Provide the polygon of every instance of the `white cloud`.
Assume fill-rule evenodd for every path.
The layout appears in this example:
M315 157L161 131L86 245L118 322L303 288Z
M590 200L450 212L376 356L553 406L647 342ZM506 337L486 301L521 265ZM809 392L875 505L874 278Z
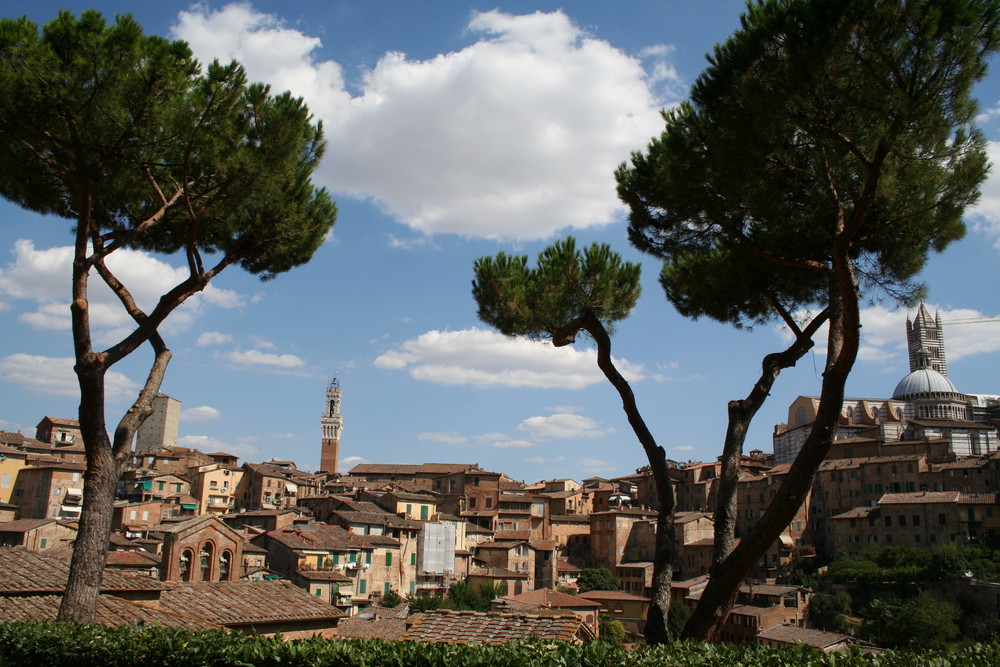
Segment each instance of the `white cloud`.
M894 310L878 305L861 310L862 339L858 357L860 361L876 362L891 366L901 366L908 368L906 347L905 322L916 314L916 309L899 308ZM974 309L955 308L951 309L926 303L927 310L934 316L939 312L945 327L945 339L948 359L954 361L978 354L1000 351L1000 337L996 336L994 327L988 326L947 324L952 321L984 318L994 316ZM814 337L816 344L814 350L817 355L826 355L826 340L828 328L825 324ZM782 325L779 329L781 339L787 343L793 339L787 329Z
M235 455L247 461L254 461L259 460L263 452L258 448L245 443L235 443L204 435L186 435L178 438L178 444L184 447L196 449L205 453L214 453L221 452Z
M423 432L418 434L418 439L425 441L429 441L452 445L462 445L468 443L468 438L454 431L452 432Z
M220 412L216 408L209 406L201 406L184 410L181 418L187 421L200 422L216 420L220 417Z
M614 432L613 428L603 429L592 419L579 415L567 413L558 413L547 417L537 416L526 419L518 426L518 430L526 432L533 438L539 439L558 438L599 438Z
M543 457L533 457L525 458L524 461L529 463L533 463L542 464L546 463L548 461Z
M69 245L38 250L31 240L20 239L14 245L14 260L0 271L0 296L36 302L36 310L22 314L18 320L36 329L70 330L69 297L69 283L73 251ZM176 268L144 252L122 249L111 255L107 261L108 268L116 274L130 291L140 308L150 312L161 296L187 277L187 268ZM98 277L90 280L89 294L90 318L97 344L109 344L118 341L134 328L134 322L111 291ZM210 285L205 290L192 296L163 323L161 332L169 334L187 329L206 305L227 308L241 307L246 299L234 291L218 289Z
M981 196L977 204L969 209L968 216L974 230L983 234L993 241L996 247L1000 250L1000 173L998 169L1000 165L1000 141L988 141L987 146L988 157L993 166L986 180L981 187ZM994 115L1000 114L1000 106L988 112Z
M592 475L601 475L613 473L618 470L617 466L607 461L590 458L582 459L577 462L583 472Z
M538 443L533 442L521 439L514 439L510 440L499 440L492 443L492 446L500 448L529 448L538 446Z
M305 363L301 358L290 354L274 354L253 349L249 350L236 350L223 355L223 358L237 365L247 367L259 367L283 369L291 369L304 367Z
M351 457L346 457L340 460L339 467L343 470L348 470L359 464L367 464L372 462L365 458L358 456L349 456Z
M187 40L201 60L239 58L253 78L305 97L312 111L323 121L331 147L318 178L333 190L376 202L384 211L422 234L453 233L487 238L542 239L564 228L580 228L611 222L621 217L612 173L625 154L642 147L663 128L659 110L668 100L657 99L650 87L678 78L663 58L670 53L662 48L645 54L654 57L649 74L639 60L582 31L561 11L516 16L495 10L473 15L468 28L479 40L458 51L415 62L402 53L386 53L360 83L361 93L352 99L346 91L341 66L312 56L320 41L288 27L275 17L256 12L248 5L231 5L214 12L203 6L181 13L172 35Z
M695 451L696 447L689 445L680 445L682 446L677 446L672 448L673 450L678 451Z
M199 335L197 342L198 346L220 345L232 342L233 338L231 335L213 331L208 331Z
M79 387L73 368L74 358L55 358L17 353L0 358L0 377L30 391L48 395L78 397ZM109 402L134 401L140 387L124 375L115 371L108 371L105 376L105 397Z
M498 333L474 328L452 332L430 331L387 352L375 359L374 364L377 368L392 370L408 369L413 378L437 383L461 385L579 389L605 380L596 363L595 352L591 349L579 350L569 346L555 349L550 343L519 338L511 338ZM633 382L643 379L643 367L617 358L615 362L626 379Z

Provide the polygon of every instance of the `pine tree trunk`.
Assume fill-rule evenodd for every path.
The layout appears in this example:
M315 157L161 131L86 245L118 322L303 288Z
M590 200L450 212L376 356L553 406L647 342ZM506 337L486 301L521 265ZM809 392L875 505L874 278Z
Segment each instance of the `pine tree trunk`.
M611 356L610 337L604 327L588 308L578 320L596 342L598 354L598 366L619 393L624 411L633 430L644 450L653 476L658 498L657 531L654 548L653 601L649 611L645 628L646 642L652 644L661 644L670 640L668 620L671 597L672 565L674 554L674 521L675 499L664 449L656 444L638 409L631 387L614 365ZM558 344L564 339L555 336L553 341Z
M842 408L846 381L856 359L860 340L859 297L851 263L844 252L834 264L835 271L831 278L828 292L830 324L826 368L824 373L817 415L808 436L772 502L750 532L728 556L716 565L693 614L685 627L684 637L712 642L721 630L737 597L741 583L753 567L784 530L808 497L816 473L834 441Z

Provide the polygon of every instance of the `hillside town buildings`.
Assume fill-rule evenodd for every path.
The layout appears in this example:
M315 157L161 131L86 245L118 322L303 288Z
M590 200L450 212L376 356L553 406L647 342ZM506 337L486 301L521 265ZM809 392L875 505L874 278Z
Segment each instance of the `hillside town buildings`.
M175 399L161 401L165 419L153 429L164 443L135 449L132 468L123 476L115 506L108 567L158 581L144 595L162 598L161 608L182 609L200 599L222 600L249 585L282 582L275 601L303 595L315 609L312 625L333 628L339 618L358 617L353 633L372 633L382 618L401 636L406 628L378 605L386 595L444 595L455 582L496 586L503 594L496 604L503 614L522 613L539 599L560 614L577 614L580 626L566 625L568 632L596 635L595 612L622 620L630 638L639 638L651 590L658 501L648 467L618 478L560 479L523 483L474 463L364 463L340 474L338 458L342 425L340 384L335 378L326 389L326 409L321 418L321 472L310 473L285 460L241 464L236 456L167 445ZM960 393L948 378L941 322L922 307L907 327L911 370L887 399L844 399L837 441L816 475L811 495L754 569L723 634L728 641L786 642L808 623L809 591L777 583L795 557L832 558L839 554L856 555L871 545L922 547L1000 538L1000 410L997 396ZM0 547L65 559L72 547L83 502L83 443L75 420L45 416L32 437L0 431ZM670 471L675 497L674 598L695 606L712 563L715 507L721 468L720 462L673 462ZM748 533L773 500L816 411L817 398L800 396L789 406L789 422L774 428L774 456L755 449L740 460L736 538ZM622 590L566 599L582 569L597 567L610 569L622 582ZM291 629L277 614L263 615L258 627ZM232 628L239 624L221 614L207 621ZM434 622L442 628L467 616L445 616Z

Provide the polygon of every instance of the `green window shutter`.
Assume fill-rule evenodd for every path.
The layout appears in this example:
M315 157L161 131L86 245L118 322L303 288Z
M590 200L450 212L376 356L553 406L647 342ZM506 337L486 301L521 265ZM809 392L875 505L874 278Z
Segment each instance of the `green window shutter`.
M41 538L40 541L39 548L44 550L47 546L47 538Z
M427 521L426 520L428 519L429 507L425 505L422 505L420 509L420 514L421 520Z
M410 564L415 567L417 563L417 554L412 552L410 560Z
M387 566L391 566L392 564L392 553L390 552L386 552L385 557L385 565Z
M340 554L336 553L333 556L333 561L334 565L339 564L340 558Z
M372 560L372 551L366 551L365 554L365 563L367 564L371 564Z
M407 504L406 507L406 514L408 515L412 514L412 506L411 504Z
M366 580L362 579L358 581L358 591L359 595L365 594L366 592Z
M416 590L414 581L411 581L409 585L410 591L410 595L415 594Z
M391 585L389 582L385 582L383 591L384 595L389 595L391 591Z
M349 557L349 563L353 563L357 562L357 553L355 552L350 552Z

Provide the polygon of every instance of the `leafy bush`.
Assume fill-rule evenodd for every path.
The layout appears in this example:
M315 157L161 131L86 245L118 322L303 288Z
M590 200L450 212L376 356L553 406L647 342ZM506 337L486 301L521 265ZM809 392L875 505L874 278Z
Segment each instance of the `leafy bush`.
M580 571L577 580L577 585L580 593L584 593L597 590L608 590L612 591L621 589L621 582L608 568L587 568Z
M583 645L535 640L511 643L500 646L435 644L418 642L388 642L372 640L334 640L315 638L292 641L225 631L182 631L143 626L115 628L47 623L13 623L0 625L0 667L136 667L240 666L245 667L298 666L349 667L437 667L444 664L454 667L551 667L573 665L588 667L617 667L625 663L632 667L757 667L994 667L1000 663L1000 643L974 644L953 653L930 651L920 653L894 652L865 655L855 652L826 655L808 648L771 649L754 645L733 646L685 642L656 647L643 647L629 651L609 642L591 642Z

